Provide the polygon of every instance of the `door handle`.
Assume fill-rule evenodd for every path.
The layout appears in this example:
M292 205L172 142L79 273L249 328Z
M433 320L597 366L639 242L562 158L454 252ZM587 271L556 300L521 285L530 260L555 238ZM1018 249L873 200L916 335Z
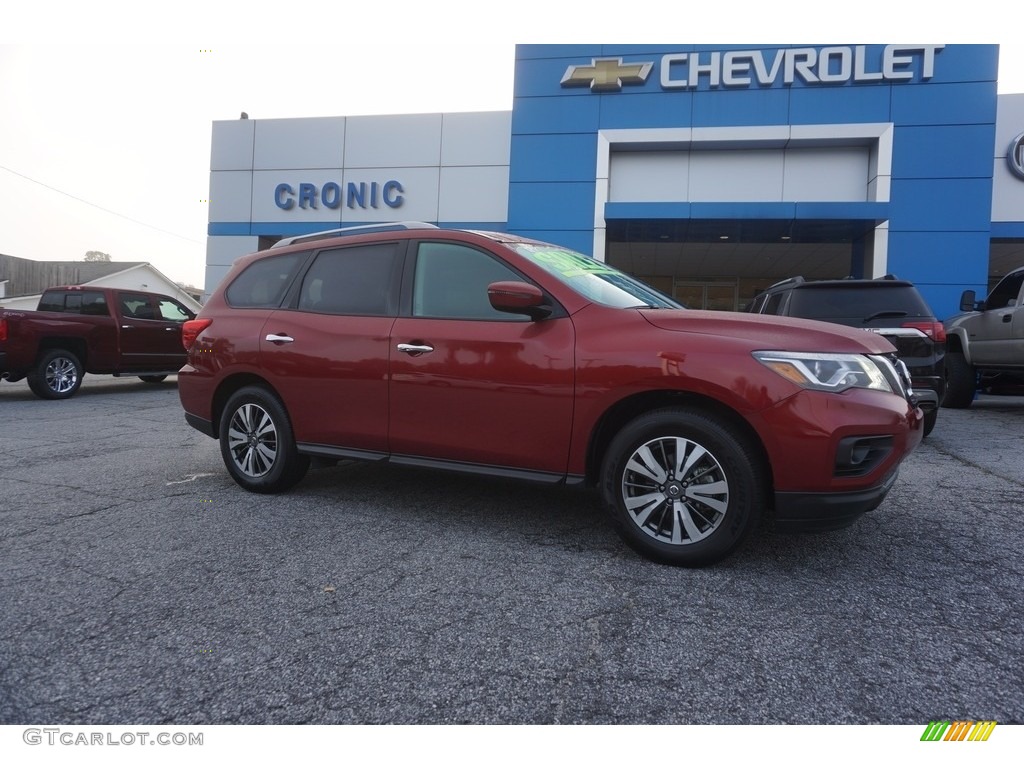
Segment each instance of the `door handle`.
M434 351L434 347L423 344L418 345L414 344L401 343L396 346L398 350L412 356L417 356Z
M267 334L266 341L278 344L292 343L295 339L285 334Z
M1012 321L1013 315L1012 313L1007 313L1002 316L1002 322L1005 323L1009 323Z

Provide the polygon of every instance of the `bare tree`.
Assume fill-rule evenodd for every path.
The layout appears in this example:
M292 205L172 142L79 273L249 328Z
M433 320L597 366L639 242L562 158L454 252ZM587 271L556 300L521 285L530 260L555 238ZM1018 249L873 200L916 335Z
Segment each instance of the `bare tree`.
M86 252L84 259L87 262L111 262L111 257L109 254L95 250L91 250Z

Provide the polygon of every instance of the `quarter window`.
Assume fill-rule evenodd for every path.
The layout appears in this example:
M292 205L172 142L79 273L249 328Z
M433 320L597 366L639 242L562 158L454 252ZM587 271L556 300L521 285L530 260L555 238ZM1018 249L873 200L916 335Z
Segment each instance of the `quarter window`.
M250 264L232 283L228 288L225 295L229 305L240 308L275 308L279 306L288 287L291 283L297 269L309 253L300 252L264 258Z
M452 243L421 243L418 249L414 279L413 316L423 317L486 320L516 320L529 319L524 315L517 315L499 311L491 306L487 293L487 286L496 281L522 281L522 277L490 255L475 249Z

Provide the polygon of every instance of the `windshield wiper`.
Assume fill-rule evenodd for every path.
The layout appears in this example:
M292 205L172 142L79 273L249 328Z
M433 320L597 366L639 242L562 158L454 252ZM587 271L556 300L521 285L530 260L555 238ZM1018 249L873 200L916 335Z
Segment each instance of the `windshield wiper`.
M906 311L890 310L885 311L879 311L863 319L862 322L868 322L875 319L883 317L904 317L908 314Z

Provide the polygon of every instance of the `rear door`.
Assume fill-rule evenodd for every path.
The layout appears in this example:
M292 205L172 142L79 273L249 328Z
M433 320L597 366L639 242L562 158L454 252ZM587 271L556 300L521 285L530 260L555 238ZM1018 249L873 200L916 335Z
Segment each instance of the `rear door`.
M383 454L387 449L389 338L396 315L405 244L400 241L339 247L319 251L285 302L285 307L274 312L267 320L260 335L260 368L281 395L291 418L296 440L304 450L329 448Z
M566 472L572 417L575 337L572 320L563 314L537 322L491 308L486 287L496 281L524 279L495 255L462 243L419 242L406 279L411 285L401 317L396 320L391 340L390 451L415 462L436 459L561 474Z

